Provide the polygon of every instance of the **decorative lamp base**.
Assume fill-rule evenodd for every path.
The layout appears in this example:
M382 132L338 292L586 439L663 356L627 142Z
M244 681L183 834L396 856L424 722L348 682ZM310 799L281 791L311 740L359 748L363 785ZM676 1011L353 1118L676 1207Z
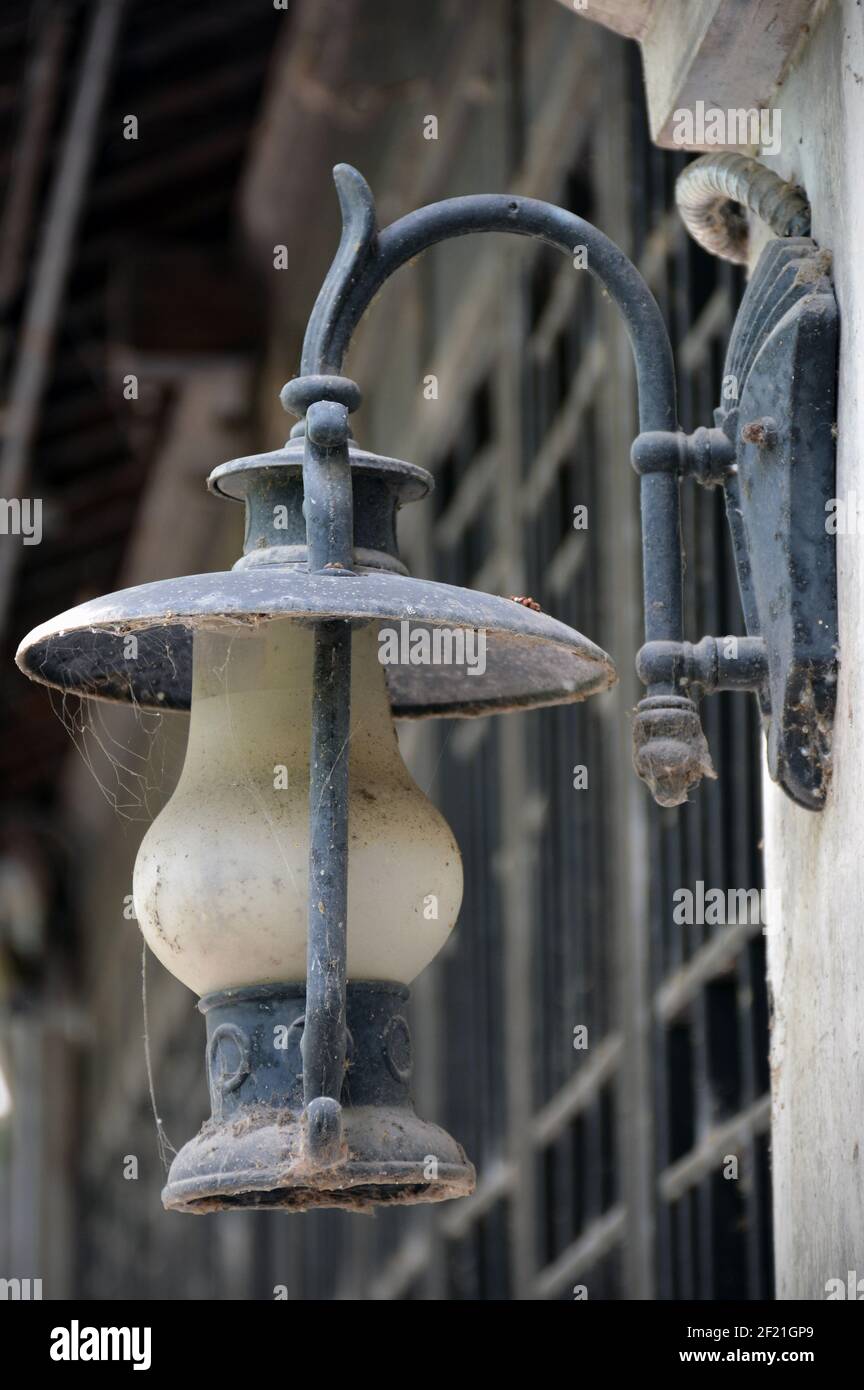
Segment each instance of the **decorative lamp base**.
M442 1129L417 1117L410 1099L411 1039L403 1011L409 991L400 984L351 982L347 991L348 1052L342 1098L342 1147L334 1162L326 1163L311 1155L303 1103L301 1042L304 1022L305 986L297 983L231 989L204 997L198 1005L207 1018L207 1060L212 1116L175 1157L161 1198L166 1209L199 1213L235 1209L277 1209L301 1211L324 1206L364 1211L377 1206L439 1201L471 1194L476 1175L461 1146Z

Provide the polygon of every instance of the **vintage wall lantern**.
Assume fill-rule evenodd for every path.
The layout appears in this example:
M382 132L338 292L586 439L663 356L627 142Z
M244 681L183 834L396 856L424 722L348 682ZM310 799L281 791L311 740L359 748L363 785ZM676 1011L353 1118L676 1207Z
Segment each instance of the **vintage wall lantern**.
M187 756L177 789L141 843L133 880L137 917L150 947L170 971L201 996L213 1116L175 1158L162 1199L168 1208L199 1212L238 1207L304 1208L438 1200L470 1192L475 1174L458 1143L416 1116L410 1103L411 1041L403 1010L409 984L440 949L458 915L462 883L459 853L448 827L411 779L398 753L392 717L471 716L581 700L615 680L610 657L579 633L516 601L409 577L397 555L395 512L432 485L425 470L359 449L348 429L361 392L340 373L353 330L378 289L396 269L436 242L475 232L505 231L541 239L571 255L577 245L625 318L636 363L641 431L632 449L641 484L646 639L638 664L647 692L635 714L635 766L662 805L677 805L712 768L697 709L701 696L724 688L756 691L767 730L772 774L798 802L818 808L825 795L836 658L835 566L823 508L833 489L833 408L836 313L824 262L806 237L770 243L750 284L730 345L726 376L738 383L710 427L685 436L677 426L672 352L658 307L630 260L596 228L556 206L510 196L463 197L425 207L378 233L370 190L356 170L340 165L335 175L343 214L343 239L309 321L300 374L282 390L283 405L302 420L283 449L222 464L208 479L214 493L246 503L245 552L232 571L147 584L81 605L30 633L16 656L25 674L69 693L191 713ZM742 591L747 636L683 641L679 481L686 474L725 490ZM408 620L414 629L485 632L485 673L449 665L381 665L376 641L380 627ZM424 917L423 904L435 900L438 919Z

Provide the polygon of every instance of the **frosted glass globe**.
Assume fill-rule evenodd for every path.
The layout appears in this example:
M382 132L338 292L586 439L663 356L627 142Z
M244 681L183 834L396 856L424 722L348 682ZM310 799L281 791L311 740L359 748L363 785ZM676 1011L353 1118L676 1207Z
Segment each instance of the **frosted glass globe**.
M133 894L137 920L150 947L167 969L199 994L245 984L306 980L309 759L313 641L311 631L289 621L274 621L253 630L239 626L196 632L193 645L193 692L186 760L176 790L145 836L135 863ZM410 983L441 949L458 916L462 892L461 857L449 826L412 779L400 755L378 654L377 626L371 623L353 634L350 749L348 928L348 978Z

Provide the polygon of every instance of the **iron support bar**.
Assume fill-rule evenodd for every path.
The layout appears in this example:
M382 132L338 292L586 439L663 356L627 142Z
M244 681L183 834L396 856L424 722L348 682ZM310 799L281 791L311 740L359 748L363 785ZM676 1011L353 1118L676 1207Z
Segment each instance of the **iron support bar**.
M321 400L309 405L306 421L306 437L303 470L304 504L307 533L309 573L334 572L353 573L353 507L351 470L347 448L348 410L340 402Z
M314 634L309 800L310 819L306 1004L302 1045L306 1141L310 1161L320 1166L339 1162L344 1147L341 1098L346 1056L349 764L352 626L346 621L316 623ZM353 505L348 416L360 403L359 389L349 379L321 375L296 379L282 391L284 408L306 417L303 480L309 574L350 575L354 573Z
M322 623L315 626L312 699L312 731L310 761L310 828L306 1011L302 1045L304 1098L309 1156L319 1163L335 1163L340 1157L342 1138L341 1096L346 1054L347 915L349 755L351 672L351 626L345 622Z
M676 474L656 474L644 475L640 481L640 505L643 542L643 583L645 615L644 620L646 640L680 640L682 636L683 580L681 549L679 480ZM652 689L651 694L672 693Z

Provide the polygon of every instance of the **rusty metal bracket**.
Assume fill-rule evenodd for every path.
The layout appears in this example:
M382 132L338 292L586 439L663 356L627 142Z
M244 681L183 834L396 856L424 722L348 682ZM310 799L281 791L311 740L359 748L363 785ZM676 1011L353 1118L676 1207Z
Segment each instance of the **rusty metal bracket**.
M829 785L838 660L838 636L835 540L828 516L835 491L837 357L839 334L838 311L830 274L830 256L807 237L771 241L763 252L745 295L731 337L724 370L723 400L715 413L715 425L730 446L712 451L727 458L718 478L724 489L747 634L764 642L766 670L758 692L766 735L770 774L799 805L818 811L824 804Z
M724 488L747 637L705 638L697 644L649 641L639 654L637 668L649 691L670 684L695 699L722 689L745 689L757 693L766 734L770 775L798 805L817 811L824 805L829 785L838 657L835 545L829 514L835 491L835 460L838 311L829 273L831 258L807 237L771 241L762 254L737 316L725 362L721 403L712 428L700 428L690 435L642 434L632 447L636 471L677 471L707 487ZM653 748L654 760L674 762L668 750Z
M825 528L825 507L834 490L834 419L836 384L837 311L825 256L808 237L781 238L769 244L759 262L735 324L725 367L723 397L713 425L686 436L677 425L674 366L665 326L647 286L623 253L596 228L566 210L529 199L496 194L450 199L417 210L378 232L372 194L358 171L341 164L334 172L343 215L343 239L310 318L299 377L285 388L283 400L300 415L312 400L333 399L353 330L383 284L401 266L435 243L478 232L506 232L540 239L569 254L584 247L588 272L600 281L625 318L636 367L641 432L633 445L632 462L640 477L646 641L638 666L648 688L634 722L634 766L661 805L678 805L705 776L715 776L699 720L698 699L718 689L753 690L759 699L768 739L770 773L797 803L815 810L824 804L830 770L830 738L836 676L836 589L833 540ZM679 491L682 477L724 488L746 624L745 659L736 676L724 655L722 675L693 674L692 651L683 640L682 582L683 570Z

